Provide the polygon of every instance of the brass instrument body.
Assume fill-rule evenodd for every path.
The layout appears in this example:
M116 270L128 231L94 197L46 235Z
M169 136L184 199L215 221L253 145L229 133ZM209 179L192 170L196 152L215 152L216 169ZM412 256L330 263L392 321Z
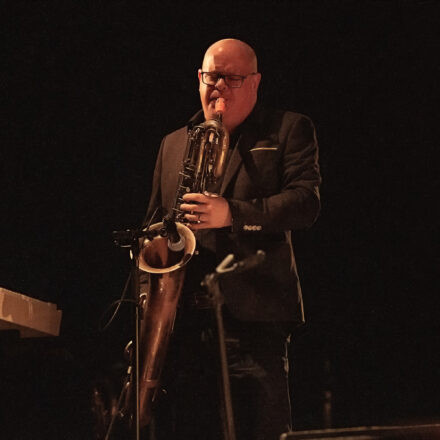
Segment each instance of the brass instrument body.
M188 133L187 154L181 171L179 174L179 183L173 209L173 215L176 221L184 221L183 212L179 210L179 206L183 201L182 196L187 192L202 193L219 178L224 174L229 146L229 135L222 125L221 114L218 119L209 120L195 127Z
M185 248L179 252L170 252L168 248L168 239L159 235L152 239L144 242L139 263L139 269L150 273L149 292L141 296L141 305L140 343L141 351L140 382L140 425L144 426L148 424L151 418L151 406L158 388L161 372L164 362L170 337L172 332L178 303L183 285L185 273L184 267L193 254L196 244L194 235L189 228L177 222L178 233L185 237ZM151 230L162 228L162 222L151 226Z
M179 209L184 193L195 192L203 192L224 173L229 142L229 136L222 124L220 111L216 120L208 120L189 131L186 157L180 173L177 193L171 214L167 220L174 223L180 236L184 239L184 249L177 252L170 250L165 221L152 225L149 231L157 231L157 235L152 239L146 239L140 242L139 269L149 273L149 292L141 295L140 353L139 408L140 425L144 426L150 423L152 412L152 404L160 382L160 376L164 363L176 315L177 307L184 281L186 265L195 251L196 243L194 234L189 227L184 224L184 213Z

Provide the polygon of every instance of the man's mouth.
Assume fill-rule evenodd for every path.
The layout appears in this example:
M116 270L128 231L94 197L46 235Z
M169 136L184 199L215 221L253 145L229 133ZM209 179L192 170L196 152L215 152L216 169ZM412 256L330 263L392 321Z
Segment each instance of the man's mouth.
M215 102L219 97L220 99L221 95L218 91L213 91L210 96L209 101L210 103L214 101Z
M209 99L209 105L211 106L215 106L215 104L218 98L223 97L218 93L212 93ZM227 101L224 97L225 101Z

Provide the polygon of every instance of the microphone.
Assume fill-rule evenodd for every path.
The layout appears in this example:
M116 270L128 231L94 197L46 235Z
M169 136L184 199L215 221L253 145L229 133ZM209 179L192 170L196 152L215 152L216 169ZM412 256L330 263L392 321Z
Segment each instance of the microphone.
M184 249L185 245L185 238L178 233L176 224L173 219L169 217L165 217L163 220L165 230L168 237L168 248L174 252L178 252Z

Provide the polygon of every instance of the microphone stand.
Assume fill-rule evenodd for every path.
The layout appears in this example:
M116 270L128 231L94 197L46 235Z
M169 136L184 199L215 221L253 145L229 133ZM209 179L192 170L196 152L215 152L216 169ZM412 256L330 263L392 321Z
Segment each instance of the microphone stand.
M140 412L139 385L139 374L140 366L139 362L140 356L139 357L140 325L140 315L139 311L140 305L140 292L138 268L138 262L140 250L138 238L134 238L132 242L130 255L131 259L131 276L132 296L135 302L134 339L134 367L132 373L132 386L135 390L134 395L134 426L135 432L134 437L136 440L140 440L140 417L139 410Z
M223 422L224 440L236 440L235 428L233 411L227 355L224 326L222 311L222 307L224 303L224 297L220 289L219 280L226 274L234 272L239 273L249 270L259 265L265 259L265 252L259 249L256 254L238 262L234 262L234 255L230 254L218 265L215 272L210 274L206 275L202 284L208 290L208 297L214 308L217 327L218 338L220 357L223 398L225 416Z
M117 246L130 248L130 258L131 262L130 267L131 289L133 301L135 305L134 330L134 341L132 345L132 350L131 361L133 365L129 370L127 381L124 385L123 394L127 391L128 385L131 385L131 389L135 391L131 393L133 414L134 439L140 440L140 398L139 394L140 348L140 292L138 268L138 264L140 251L139 238L146 237L151 237L151 231L135 230L127 230L125 231L114 231L113 236L114 242ZM112 425L111 423L106 439L109 437ZM122 392L120 399L122 401Z
M219 285L219 272L215 272L210 274L206 275L203 284L207 289L214 308L217 327L218 338L220 357L223 400L225 416L223 418L223 424L224 440L236 440L234 420L229 376L225 338L222 312L221 310L224 303L224 298ZM225 258L231 257L234 258L232 254Z

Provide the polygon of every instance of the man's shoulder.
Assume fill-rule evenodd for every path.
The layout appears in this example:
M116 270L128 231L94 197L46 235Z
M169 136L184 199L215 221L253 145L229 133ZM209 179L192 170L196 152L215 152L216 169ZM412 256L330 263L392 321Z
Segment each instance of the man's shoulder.
M188 131L188 127L187 126L183 126L165 135L164 138L167 141L171 141L178 140L182 138L186 137Z
M169 133L164 136L164 142L180 142L186 138L188 133L188 129L194 125L203 121L202 117L203 115L202 110L200 110L192 116L189 120L187 124Z
M165 135L162 140L161 144L161 148L164 154L168 155L170 154L174 155L184 147L187 143L187 136L188 128L185 126L176 130Z
M287 123L302 120L307 120L311 121L310 117L302 113L295 111L276 108L270 107L261 106L259 109L260 117L266 120L278 120L283 121Z
M286 134L295 127L301 129L314 129L314 125L310 117L302 113L294 111L261 106L258 110L258 112L254 121L263 132L277 132L281 135Z

